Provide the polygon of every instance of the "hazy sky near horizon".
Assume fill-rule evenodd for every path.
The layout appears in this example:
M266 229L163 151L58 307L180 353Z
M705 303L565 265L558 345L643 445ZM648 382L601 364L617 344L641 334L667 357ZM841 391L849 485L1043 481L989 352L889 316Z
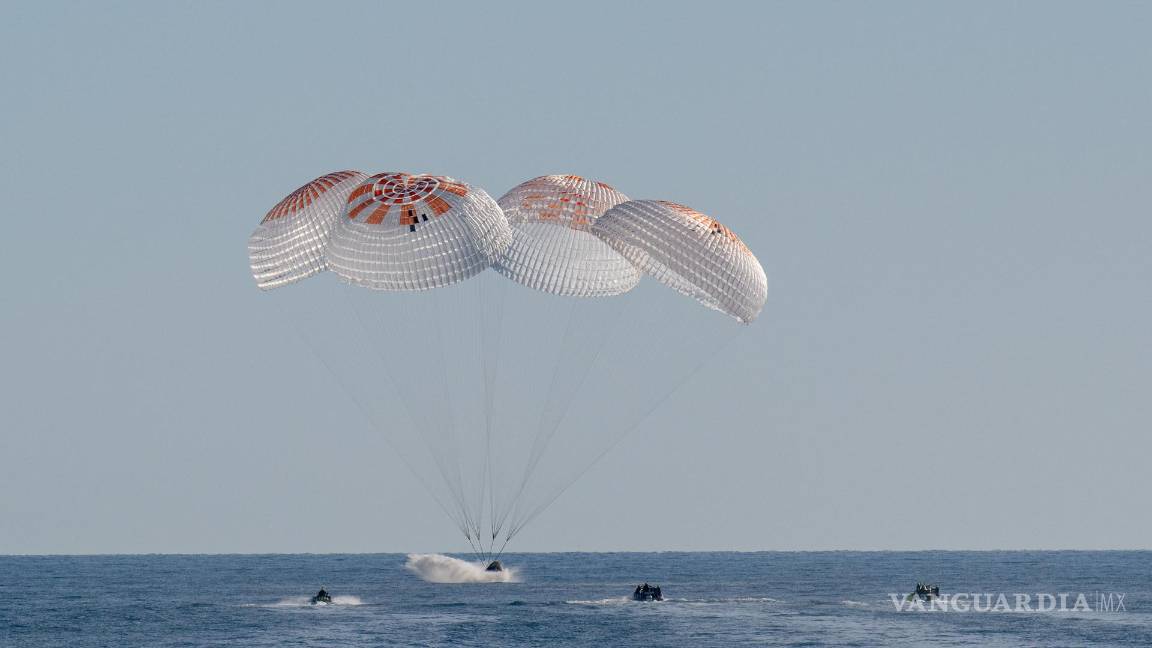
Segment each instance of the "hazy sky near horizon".
M428 171L460 177L495 194L544 173L575 173L607 181L634 197L667 198L709 212L733 228L756 251L770 278L769 301L761 317L687 386L698 398L673 398L643 423L517 538L512 550L1043 548L1150 548L1152 329L1152 5L1136 3L342 3L338 12L303 3L28 3L0 7L0 187L6 228L0 266L0 553L460 551L466 543L399 461L371 441L373 432L313 359L305 358L249 276L245 239L270 207L301 183L333 169ZM635 488L637 472L660 474L659 488ZM284 385L303 366L312 378Z

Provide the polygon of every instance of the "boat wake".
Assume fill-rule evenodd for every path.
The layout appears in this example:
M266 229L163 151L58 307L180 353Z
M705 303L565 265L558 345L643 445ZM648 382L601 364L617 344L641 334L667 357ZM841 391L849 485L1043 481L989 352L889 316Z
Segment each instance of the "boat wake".
M734 598L666 598L661 602L670 603L705 604L764 603L779 603L778 599L763 597L736 597ZM632 597L623 596L600 599L588 600L569 600L564 603L575 605L620 605L634 603Z
M621 596L601 599L587 600L573 600L565 601L565 603L575 605L624 605L632 602L631 597L625 597Z
M409 554L405 568L417 575L425 581L435 583L495 583L518 582L516 569L506 567L501 571L486 571L486 564L470 562L439 554Z
M319 603L313 604L310 597L306 596L292 597L282 599L274 603L266 604L249 604L244 607L283 608L306 607L349 606L356 606L363 605L362 601L359 597L347 595L332 596L332 603Z

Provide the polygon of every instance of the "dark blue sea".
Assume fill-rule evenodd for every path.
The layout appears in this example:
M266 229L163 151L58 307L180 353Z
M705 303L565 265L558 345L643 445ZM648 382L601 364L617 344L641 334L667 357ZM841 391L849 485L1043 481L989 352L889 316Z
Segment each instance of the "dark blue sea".
M769 553L698 553L514 554L503 557L520 582L449 584L427 582L405 568L406 555L234 555L0 556L0 646L26 648L54 646L326 646L870 646L928 644L936 646L1152 646L1152 552L843 552ZM889 594L911 592L917 580L936 583L943 593L1005 594L1013 609L988 610L995 599L975 602L983 611L897 609ZM1066 596L1065 609L1042 611L1015 607L1015 594ZM634 586L643 581L662 585L664 603L640 603L629 600ZM310 605L307 597L324 585L337 598L334 605ZM1080 593L1091 609L1071 609Z

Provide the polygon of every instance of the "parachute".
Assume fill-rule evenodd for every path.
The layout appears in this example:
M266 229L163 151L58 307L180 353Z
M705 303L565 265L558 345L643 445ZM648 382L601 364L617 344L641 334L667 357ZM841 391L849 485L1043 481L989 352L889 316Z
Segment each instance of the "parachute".
M375 290L390 291L426 290L462 281L486 269L507 246L511 236L508 224L496 203L482 190L446 177L400 173L381 173L366 179L348 195L346 206L334 227L327 253L333 271L346 280Z
M742 329L715 311L746 324L756 318L766 299L766 278L757 260L732 231L687 207L655 201L633 201L607 184L573 176L545 175L520 184L495 201L482 189L446 176L393 172L371 175L348 171L319 177L278 204L249 240L250 262L258 286L270 293L311 351L462 532L479 559L495 560L510 540L697 371L702 363ZM709 345L684 344L703 335Z
M650 276L709 307L723 312L746 324L758 315L766 300L767 280L761 265L744 243L730 230L714 219L692 209L672 202L642 200L625 202L616 206L595 223L594 231L597 235Z
M629 261L592 233L592 224L611 207L627 201L627 197L605 183L590 181L577 176L549 175L527 181L507 192L498 202L511 226L514 236L511 244L499 260L496 269L505 276L523 285L558 295L585 297L617 295L631 290L640 279L640 271Z
M343 208L348 193L367 176L357 171L340 171L321 176L296 190L271 209L249 240L249 253L253 275L259 287L266 290L292 283L327 269L325 250L333 224Z

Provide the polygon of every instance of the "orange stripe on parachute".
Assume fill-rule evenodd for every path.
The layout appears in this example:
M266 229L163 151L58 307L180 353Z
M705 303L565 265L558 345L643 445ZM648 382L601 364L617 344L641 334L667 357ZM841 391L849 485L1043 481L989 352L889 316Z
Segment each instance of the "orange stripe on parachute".
M434 195L428 198L423 202L433 211L436 216L440 216L450 210L450 205L441 197Z
M391 206L386 204L382 204L369 214L369 215L364 221L364 223L374 225L381 224L391 208Z
M356 218L359 214L359 213L372 204L372 201L366 199L348 212L348 217L350 220Z
M356 172L348 171L341 171L328 174L316 179L292 192L269 211L261 222L265 223L269 221L284 217L309 205L317 198L339 183L353 177Z
M373 188L374 182L365 182L356 188L348 197L347 202L349 204L368 193L372 192Z
M468 191L467 187L464 184L450 181L446 178L440 177L436 177L440 184L438 188L452 194L463 197L467 195Z

